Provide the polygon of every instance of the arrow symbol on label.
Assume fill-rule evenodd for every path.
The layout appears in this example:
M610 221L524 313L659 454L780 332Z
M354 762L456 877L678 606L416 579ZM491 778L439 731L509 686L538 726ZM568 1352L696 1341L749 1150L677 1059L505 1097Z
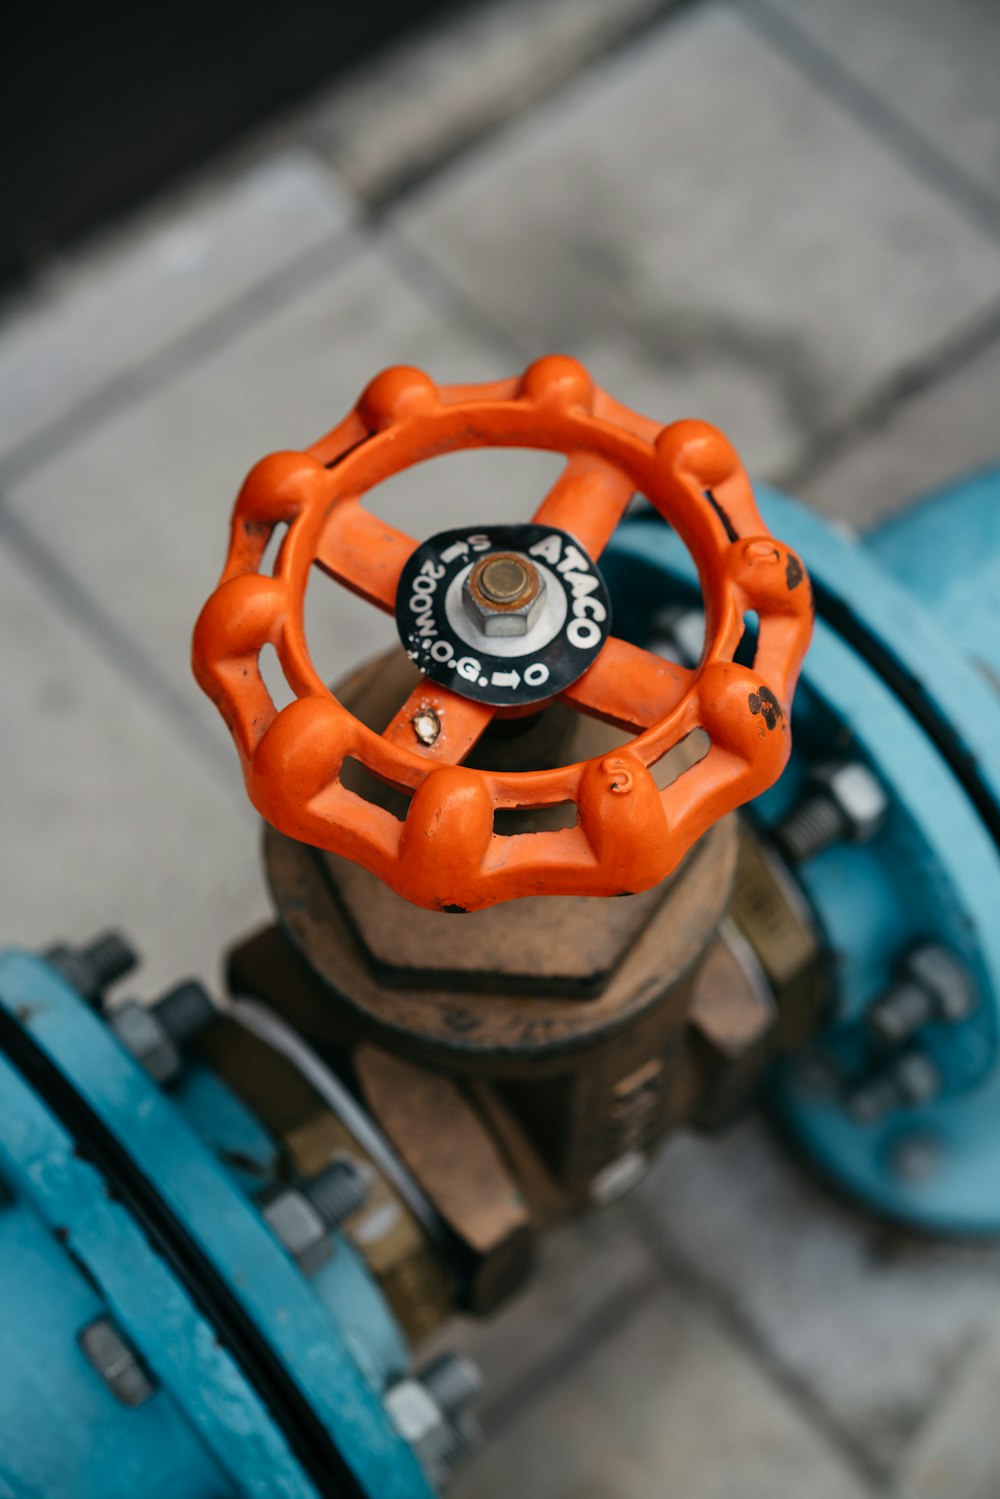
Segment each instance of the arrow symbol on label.
M493 686L515 689L520 685L520 677L518 671L512 670L505 672L493 671L491 680Z

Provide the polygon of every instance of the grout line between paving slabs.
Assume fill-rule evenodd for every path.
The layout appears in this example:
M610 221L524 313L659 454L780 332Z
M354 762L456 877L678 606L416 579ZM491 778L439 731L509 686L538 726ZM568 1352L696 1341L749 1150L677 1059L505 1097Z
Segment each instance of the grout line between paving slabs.
M357 225L336 232L289 261L229 303L209 314L201 323L113 376L40 430L12 447L0 459L0 489L8 490L46 462L71 447L98 425L112 420L187 373L192 366L218 352L253 325L307 293L327 277L340 273L363 249L365 236Z
M83 632L102 656L159 712L168 717L174 730L183 736L204 765L208 765L232 797L239 783L232 773L232 758L225 745L216 740L186 698L161 671L154 660L136 645L130 634L115 621L9 507L0 502L0 541L16 563L28 573L66 622Z
M590 72L643 44L651 33L699 5L702 0L664 0L623 30L608 34L580 54L572 68L554 77L548 73L521 95L515 95L507 102L497 101L486 118L465 128L459 139L442 144L439 149L386 173L382 181L369 188L355 187L377 220L391 213L424 190L467 157L472 157L511 127L522 127L526 119L549 108ZM336 167L337 155L312 138L309 144L322 152Z
M923 352L896 370L885 380L864 395L844 419L817 433L800 457L770 481L777 487L793 494L799 488L814 481L843 457L855 443L883 428L912 402L959 375L994 347L1000 346L1000 304L999 300L984 312L978 314L931 349Z
M663 1286L661 1271L655 1267L638 1274L635 1280L612 1295L595 1311L578 1323L570 1326L566 1336L517 1381L516 1385L491 1401L488 1390L479 1407L485 1430L487 1447L505 1436L523 1414L555 1387L563 1377L578 1367L579 1362L615 1334L643 1304Z
M747 1356L827 1447L836 1459L847 1466L852 1476L873 1499L887 1499L893 1492L893 1474L880 1464L795 1376L778 1360L760 1338L752 1325L678 1247L667 1239L661 1226L653 1222L648 1209L634 1198L629 1206L636 1227L669 1283L685 1290L695 1303L702 1307Z
M841 107L917 176L947 199L972 224L996 242L1000 237L1000 200L884 102L877 92L858 79L838 58L782 12L776 11L767 0L727 0L731 10L741 17L798 70Z

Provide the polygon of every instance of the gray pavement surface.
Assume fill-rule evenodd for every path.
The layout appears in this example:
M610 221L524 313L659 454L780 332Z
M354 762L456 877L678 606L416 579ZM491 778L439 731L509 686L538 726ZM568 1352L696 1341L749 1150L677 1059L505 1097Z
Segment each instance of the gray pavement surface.
M696 414L724 425L758 477L788 481L805 501L860 527L901 508L915 493L997 457L1000 377L1000 9L989 0L750 0L672 5L661 0L494 0L454 16L278 122L180 191L51 266L5 310L0 328L0 607L5 653L0 940L36 945L120 921L147 952L146 993L190 971L215 978L218 947L266 914L255 827L224 732L188 677L189 629L223 559L228 509L244 471L261 452L310 440L338 419L373 372L391 362L421 363L444 382L503 375L552 347L579 354L618 396L663 419ZM1000 1491L1000 1250L919 1243L886 1233L808 1180L753 1118L722 1140L679 1139L629 1201L553 1238L532 1289L488 1325L449 1329L487 1368L486 1446L455 1490L465 1499L858 1499L995 1499ZM461 517L526 516L554 473L543 455L470 455L421 469L374 496L375 509L419 536ZM315 658L330 677L392 637L388 622L316 579L308 603Z

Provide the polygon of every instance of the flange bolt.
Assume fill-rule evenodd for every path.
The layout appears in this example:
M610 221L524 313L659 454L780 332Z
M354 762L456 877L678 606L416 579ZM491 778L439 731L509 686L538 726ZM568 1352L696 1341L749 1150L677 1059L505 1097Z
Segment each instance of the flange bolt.
M882 1042L895 1046L901 1045L926 1024L933 1021L955 1024L963 1020L975 1009L978 997L971 976L963 963L948 949L935 944L925 944L912 949L903 960L898 981L872 1005L867 1017L870 1028Z
M828 762L815 768L809 774L803 799L774 830L774 839L788 860L794 864L806 862L837 842L863 843L873 837L883 826L888 809L888 798L880 781L868 767L859 761Z
M329 1232L340 1228L363 1207L367 1198L367 1188L361 1173L350 1160L338 1159L311 1178L296 1186L281 1187L269 1195L262 1205L263 1215L275 1236L297 1263L304 1275L314 1275L333 1253Z
M207 990L195 980L186 980L175 986L149 1006L132 999L106 1012L108 1024L125 1047L157 1083L163 1085L174 1080L183 1069L183 1048L189 1043L217 1017L218 1012Z
M442 1355L417 1373L397 1381L387 1392L385 1398L386 1409L401 1435L411 1445L433 1484L442 1485L458 1463L470 1456L481 1440L480 1429L467 1408L481 1394L482 1380L478 1367L462 1355L451 1353Z
M896 1058L888 1068L859 1086L847 1097L847 1110L856 1123L867 1126L876 1125L897 1109L907 1107L916 1107L928 1102L939 1093L942 1079L937 1067L923 1052L912 1050Z
M91 1004L99 1003L110 986L134 970L138 963L138 955L124 936L117 931L108 931L99 935L87 944L76 947L66 944L54 945L43 953L44 959L57 970L66 981Z
M452 1352L443 1354L421 1369L418 1376L445 1413L454 1418L463 1412L479 1398L483 1389L483 1378L480 1370L471 1360L460 1354Z
M342 1227L352 1216L363 1208L367 1199L367 1186L358 1168L349 1160L339 1158L303 1184L303 1192L328 1229L336 1230Z

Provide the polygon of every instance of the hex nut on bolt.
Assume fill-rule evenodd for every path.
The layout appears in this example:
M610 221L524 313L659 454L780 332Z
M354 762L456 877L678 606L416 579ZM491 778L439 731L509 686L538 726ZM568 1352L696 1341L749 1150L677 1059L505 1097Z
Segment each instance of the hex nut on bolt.
M296 1262L304 1275L310 1276L316 1273L331 1256L332 1245L323 1219L301 1191L291 1188L281 1190L263 1206L263 1216L275 1236Z
M887 794L877 776L861 761L841 761L819 765L809 773L804 798L775 829L774 839L792 863L802 863L840 841L863 843L873 837L883 826L889 805Z
M299 1187L280 1188L263 1205L263 1215L272 1231L306 1276L314 1275L333 1253L330 1232L343 1226L366 1203L367 1191L363 1178L351 1162L339 1159Z
M471 620L484 635L495 637L512 637L525 635L537 620L544 605L546 590L545 579L531 561L515 552L490 554L477 562L466 577L462 587L463 605Z
M156 1082L162 1085L176 1079L183 1067L183 1047L217 1017L217 1011L207 991L197 981L189 980L177 985L150 1006L131 1000L108 1013L108 1024L126 1048Z
M441 1486L449 1474L454 1439L452 1425L432 1395L418 1378L406 1377L391 1385L384 1397L384 1406L398 1433L411 1448L434 1487Z
M908 1039L925 1024L934 1021L957 1025L976 1009L978 997L971 975L964 964L948 949L936 944L925 944L910 950L900 967L900 980L873 1004L868 1015L869 1026L882 1042L896 1046Z
M473 1451L479 1440L479 1427L468 1413L468 1407L482 1391L482 1379L478 1368L461 1354L445 1353L415 1375L403 1379L390 1387L385 1397L385 1407L400 1434L410 1444L434 1486L442 1485L456 1465Z

